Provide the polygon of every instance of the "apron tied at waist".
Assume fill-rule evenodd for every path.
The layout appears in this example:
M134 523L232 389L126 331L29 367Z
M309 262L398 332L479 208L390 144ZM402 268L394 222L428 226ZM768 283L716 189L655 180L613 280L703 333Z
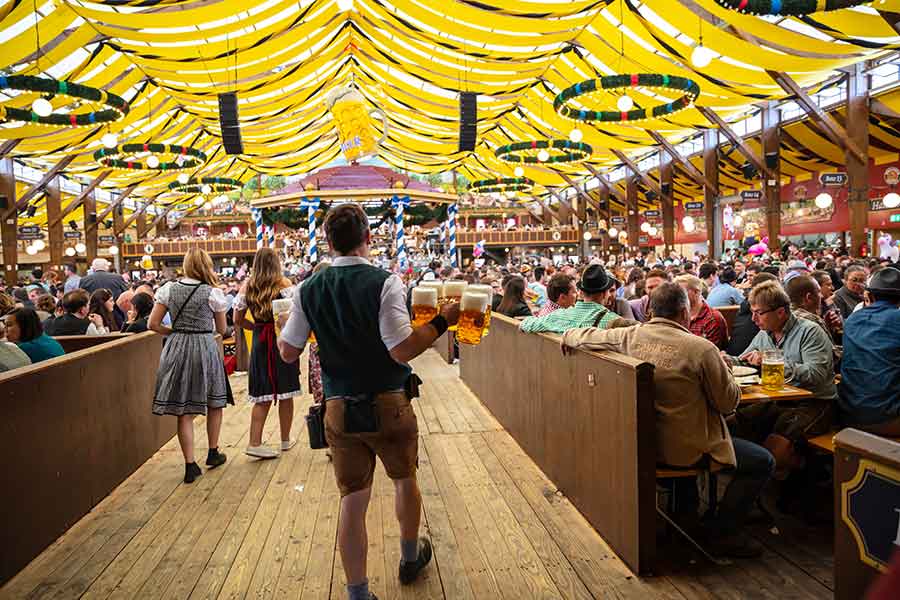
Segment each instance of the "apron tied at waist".
M258 342L263 344L266 352L267 371L272 389L273 397L273 402L277 404L278 399L277 358L277 349L275 327L274 321L254 323L254 329L259 332Z

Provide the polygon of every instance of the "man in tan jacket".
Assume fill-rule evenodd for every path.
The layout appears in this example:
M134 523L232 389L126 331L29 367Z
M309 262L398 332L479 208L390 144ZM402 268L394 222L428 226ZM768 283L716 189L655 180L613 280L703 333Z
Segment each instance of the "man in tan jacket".
M657 462L668 466L689 467L714 461L729 468L732 477L716 515L706 532L710 551L722 556L739 557L757 556L762 549L740 533L741 525L770 477L774 467L773 457L765 448L742 439L731 439L724 416L735 411L740 401L740 390L715 345L689 331L690 307L688 296L678 284L668 282L659 286L650 297L651 319L643 325L605 330L590 328L568 330L562 338L563 349L572 348L614 351L654 364L655 403L657 420ZM695 479L677 479L673 483L680 515L688 522L695 520L699 502Z

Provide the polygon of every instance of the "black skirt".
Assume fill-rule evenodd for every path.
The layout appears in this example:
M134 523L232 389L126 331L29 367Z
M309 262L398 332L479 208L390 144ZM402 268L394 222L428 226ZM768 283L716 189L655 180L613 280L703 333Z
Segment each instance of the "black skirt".
M275 341L274 324L270 322L256 324L253 331L253 336L249 367L249 383L248 398L251 403L270 402L291 398L301 394L299 360L292 363L287 363L282 360Z

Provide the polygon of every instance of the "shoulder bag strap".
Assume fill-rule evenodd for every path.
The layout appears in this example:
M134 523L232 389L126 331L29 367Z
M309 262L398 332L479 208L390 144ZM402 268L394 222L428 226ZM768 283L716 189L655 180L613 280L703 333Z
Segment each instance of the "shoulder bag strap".
M179 308L179 309L173 318L172 321L171 329L175 329L177 321L185 307L202 284L197 284L193 289L186 299ZM185 283L181 285L186 285Z
M601 312L597 315L593 324L593 327L598 327L601 321L608 311L605 307L601 307Z

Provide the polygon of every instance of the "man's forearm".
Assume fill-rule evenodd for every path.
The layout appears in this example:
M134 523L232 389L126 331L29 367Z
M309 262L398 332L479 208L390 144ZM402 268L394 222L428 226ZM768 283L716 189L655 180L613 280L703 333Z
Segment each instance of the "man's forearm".
M402 342L390 350L390 354L397 362L406 363L423 353L430 347L439 336L437 328L429 322L415 329L403 342Z

